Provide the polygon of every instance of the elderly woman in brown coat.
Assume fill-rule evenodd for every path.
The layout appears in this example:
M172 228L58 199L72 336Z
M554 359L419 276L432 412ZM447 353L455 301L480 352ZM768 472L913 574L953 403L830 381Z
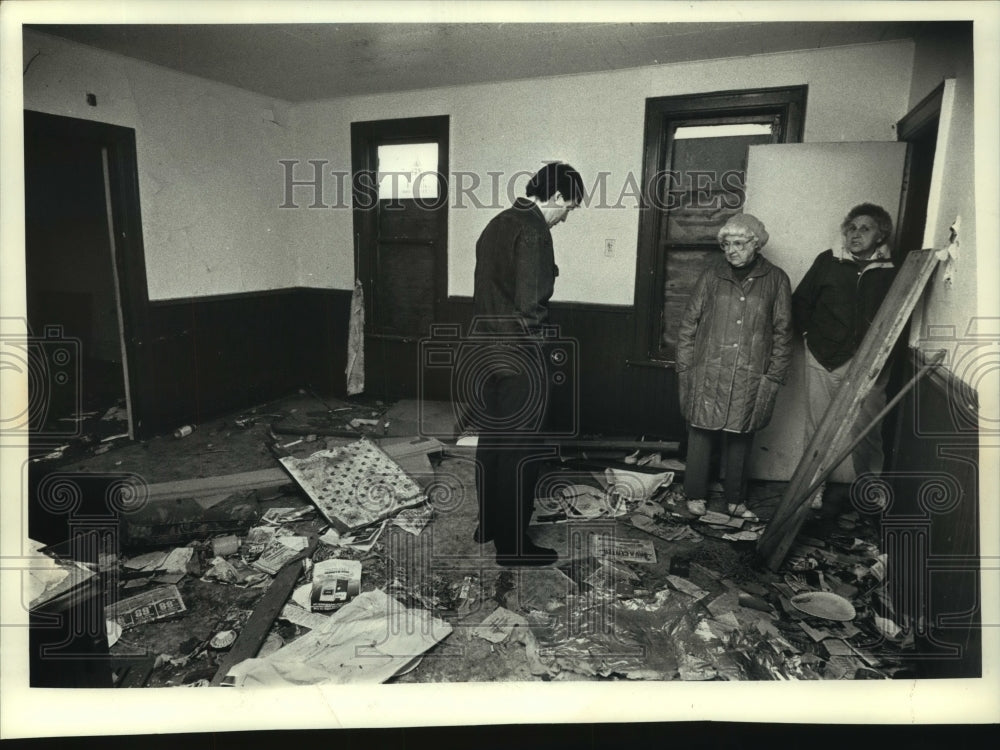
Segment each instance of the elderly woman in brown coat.
M684 489L689 512L701 516L708 510L751 516L744 503L752 435L769 422L779 386L784 382L789 367L792 337L790 280L785 272L758 253L769 238L762 222L748 214L736 214L717 233L724 254L711 262L697 281L679 327L677 355L681 408L689 427ZM706 509L709 464L714 442L721 437L724 443L725 475L723 500L713 500Z

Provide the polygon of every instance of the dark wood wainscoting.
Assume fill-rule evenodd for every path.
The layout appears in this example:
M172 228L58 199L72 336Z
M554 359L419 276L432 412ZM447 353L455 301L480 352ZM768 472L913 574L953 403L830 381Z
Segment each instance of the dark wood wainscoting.
M343 396L351 291L296 288L264 292L150 302L148 313L148 331L142 342L145 375L137 395L143 422L139 427L142 438L161 433L186 423L198 423L284 395L298 388L311 387L320 395ZM576 387L575 405L569 395L573 389L560 389L556 406L563 412L573 408L579 432L675 439L683 438L683 425L679 415L675 371L671 368L628 364L633 336L633 310L625 307L554 303L550 317L577 356L578 365L570 375ZM447 399L451 394L450 372L421 370L421 342L414 338L368 336L366 348L366 395L387 400L421 397ZM472 299L450 298L438 324L457 324L465 335L472 321Z
M142 339L145 375L137 395L142 422L138 427L141 438L160 433L186 423L198 423L278 397L299 388L310 387L323 394L343 394L351 291L296 288L264 292L150 302L148 310L148 329Z
M674 368L628 364L634 336L633 308L570 303L552 303L551 322L559 326L560 338L567 339L569 351L575 351L578 365L569 375L576 388L555 389L554 404L559 414L574 409L576 426L581 434L642 435L664 439L681 439L684 431L679 412L676 378ZM427 369L422 361L421 344L417 339L369 336L366 351L366 387L368 393L391 399L424 397L447 400L451 394L451 377L447 368ZM473 310L471 298L452 297L448 299L444 313L438 316L437 326L458 326L464 337L472 324ZM428 332L428 340L438 339L439 328Z
M975 392L942 368L924 379L906 396L897 415L897 438L893 465L887 476L892 488L892 502L882 517L882 548L889 556L889 569L897 610L915 614L919 623L915 636L918 657L914 666L922 677L979 677L982 673L981 607L978 418ZM909 380L921 355L912 351L903 376Z

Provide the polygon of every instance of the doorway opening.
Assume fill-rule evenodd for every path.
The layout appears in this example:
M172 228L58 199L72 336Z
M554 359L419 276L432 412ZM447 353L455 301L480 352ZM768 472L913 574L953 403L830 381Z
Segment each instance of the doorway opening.
M29 452L50 451L52 443L77 439L90 443L118 437L135 438L141 425L135 399L137 331L137 318L148 301L139 226L133 130L100 123L25 111L25 238L26 302L29 367Z

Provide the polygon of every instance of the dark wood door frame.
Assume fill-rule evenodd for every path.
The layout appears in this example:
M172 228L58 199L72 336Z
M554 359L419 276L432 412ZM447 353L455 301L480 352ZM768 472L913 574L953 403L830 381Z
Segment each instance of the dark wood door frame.
M782 131L779 143L796 143L802 140L808 86L793 86L779 88L725 91L678 96L650 98L646 99L644 135L642 199L639 221L639 240L635 286L635 324L633 356L627 364L673 367L674 362L660 358L655 352L661 311L665 261L657 248L664 213L656 208L657 202L650 192L651 178L669 162L671 144L666 124L680 119L721 118L773 114L778 116Z
M90 141L107 150L108 168L108 192L111 204L114 256L118 282L124 337L127 379L131 405L131 419L136 439L148 436L143 424L149 397L140 385L147 381L150 365L147 361L147 339L149 302L142 231L135 137L134 129L100 122L24 110L25 138L29 132L61 138L81 139Z
M926 223L927 206L930 177L936 145L935 141L943 102L944 81L922 100L896 124L897 141L907 142L903 181L893 248L902 253L917 248L922 242L923 229ZM894 254L894 261L898 264L902 262L902 258ZM913 236L920 236L917 245L913 244ZM931 146L928 152L926 147L929 142Z
M377 236L377 210L370 210L378 205L377 164L377 147L380 142L390 141L395 143L436 141L439 145L438 171L444 178L443 192L433 203L441 202L445 213L442 219L445 229L442 239L435 248L434 306L439 313L447 298L447 224L449 161L449 115L357 122L351 123L352 177L355 276L365 285L366 337L401 338L397 336L385 336L372 328L372 314L376 300L377 290L371 287L376 275L376 256L371 250Z

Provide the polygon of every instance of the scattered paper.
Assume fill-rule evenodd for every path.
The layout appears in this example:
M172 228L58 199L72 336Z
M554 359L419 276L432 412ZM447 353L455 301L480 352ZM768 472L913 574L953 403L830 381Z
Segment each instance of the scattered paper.
M893 621L875 614L873 615L875 624L881 633L890 639L894 639L901 633L901 628Z
M470 575L466 575L461 583L455 600L457 613L461 617L467 616L473 609L480 598L481 592L478 576Z
M419 535L433 518L433 508L429 505L423 505L415 508L404 510L397 514L393 519L393 525L394 525L413 535Z
M27 574L22 576L26 589L26 598L32 608L53 600L80 585L95 575L92 571L77 563L59 561L42 552L43 543L29 539L24 569Z
M243 587L251 586L267 579L268 574L262 571L254 569L245 564L241 558L235 556L229 560L222 557L215 557L209 562L209 566L201 578L204 582L214 580Z
M590 485L580 484L555 487L547 495L536 499L530 525L538 525L590 520L623 516L627 511L621 496Z
M652 542L644 540L633 540L615 539L606 535L590 534L592 554L596 557L628 562L656 563L656 553Z
M700 542L704 537L685 524L661 524L644 514L636 512L631 515L630 520L635 527L652 535L667 541L683 541Z
M310 597L310 607L313 612L323 612L337 609L356 596L360 590L362 563L355 560L328 559L315 564L313 571L313 579Z
M729 590L707 603L707 608L711 614L717 618L726 613L731 613L735 608L739 607L739 595L737 591Z
M276 527L272 526L259 526L250 528L242 544L241 552L246 559L251 560L258 558L264 551L275 536Z
M668 486L673 482L674 473L669 471L661 472L642 472L608 467L605 471L604 477L609 493L616 494L629 502L638 502L651 497L656 490L663 486Z
M295 557L308 546L308 538L301 536L275 536L268 544L257 560L252 564L255 568L271 575L275 575L285 564Z
M341 540L340 534L334 529L330 528L318 538L319 541L330 546L340 546Z
M367 552L371 550L380 537L388 522L384 520L382 523L373 525L347 536L341 536L336 546L348 547L363 552Z
M484 639L492 643L499 643L507 639L515 627L520 626L527 627L527 619L502 607L498 607L470 632L472 636Z
M294 603L290 602L284 606L278 617L298 626L313 630L324 626L329 619L329 615L316 613L310 611ZM302 587L305 591L307 600L311 587L310 583Z
M760 531L744 530L736 532L723 534L722 538L729 541L757 541L760 537Z
M274 525L280 525L289 523L298 520L307 515L315 511L315 508L307 506L302 508L284 507L273 507L264 512L261 518L263 522Z
M708 592L703 590L695 584L688 580L674 575L668 575L667 579L674 588L698 600L708 596Z
M313 630L266 657L245 660L232 668L223 684L239 687L366 683L375 684L384 682L406 668L417 658L452 632L451 626L424 610L409 609L380 590L362 593L327 619L325 626Z
M124 629L150 622L176 616L185 611L186 607L176 586L167 585L119 601L105 607L105 619L116 622Z
M827 630L820 628L814 628L804 621L799 621L799 625L806 634L814 641L818 643L834 637L832 633Z

